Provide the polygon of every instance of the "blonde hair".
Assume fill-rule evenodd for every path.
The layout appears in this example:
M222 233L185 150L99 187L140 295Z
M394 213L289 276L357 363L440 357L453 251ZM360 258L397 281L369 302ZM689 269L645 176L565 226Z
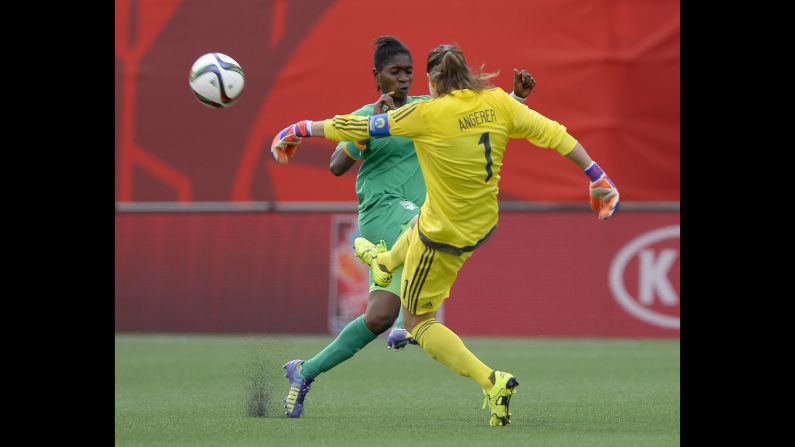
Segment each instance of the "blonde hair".
M493 73L484 73L481 65L479 74L473 74L466 62L463 52L455 45L444 44L436 47L429 54L427 60L427 72L431 81L435 86L438 96L442 96L454 90L463 89L469 89L480 91L492 87L488 80L498 75L500 71Z

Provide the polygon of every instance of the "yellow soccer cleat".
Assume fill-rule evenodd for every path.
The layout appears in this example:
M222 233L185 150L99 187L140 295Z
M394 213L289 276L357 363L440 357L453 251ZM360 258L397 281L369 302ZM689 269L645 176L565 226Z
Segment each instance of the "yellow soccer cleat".
M375 283L381 287L387 287L391 284L392 278L392 274L386 271L384 267L377 263L377 254L388 251L387 250L385 241L381 240L377 246L366 239L358 236L354 241L354 250L355 256L359 258L364 264L370 266Z
M509 403L511 398L517 391L518 382L512 374L506 372L494 371L495 379L494 384L488 392L484 390L485 397L482 409L485 409L487 404L489 405L491 414L489 422L489 426L502 426L510 424L512 415L509 409Z

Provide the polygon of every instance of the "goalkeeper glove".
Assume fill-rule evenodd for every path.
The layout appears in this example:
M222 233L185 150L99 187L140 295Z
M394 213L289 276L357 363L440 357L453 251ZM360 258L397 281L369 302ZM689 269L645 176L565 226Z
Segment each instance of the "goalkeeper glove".
M286 164L289 158L293 156L297 150L298 146L301 142L303 137L311 136L311 127L312 121L308 120L303 120L289 126L280 131L274 138L272 143L271 150L274 159L281 164Z
M612 216L618 208L619 200L619 193L615 185L600 167L594 161L584 172L590 178L590 200L592 210L597 213L600 220L605 220Z

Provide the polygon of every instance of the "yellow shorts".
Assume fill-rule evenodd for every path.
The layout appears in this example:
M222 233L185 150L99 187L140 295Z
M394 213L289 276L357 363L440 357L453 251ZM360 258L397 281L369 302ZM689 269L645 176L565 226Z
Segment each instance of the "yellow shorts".
M460 255L456 255L430 248L422 242L418 234L419 225L415 225L411 230L409 246L404 264L401 288L401 303L416 316L437 310L445 299L449 297L450 291L464 262L472 255L473 251L466 252Z

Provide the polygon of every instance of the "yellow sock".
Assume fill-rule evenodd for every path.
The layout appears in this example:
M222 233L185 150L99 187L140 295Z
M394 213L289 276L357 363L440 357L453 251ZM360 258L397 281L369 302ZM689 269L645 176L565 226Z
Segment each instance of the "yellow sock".
M411 331L413 337L430 356L460 375L471 378L485 389L491 388L492 384L489 379L492 369L486 365L467 349L462 340L452 331L434 318L430 318L419 323Z
M390 251L379 253L377 257L377 262L385 267L390 272L392 272L404 263L412 233L417 230L409 228L394 243Z

